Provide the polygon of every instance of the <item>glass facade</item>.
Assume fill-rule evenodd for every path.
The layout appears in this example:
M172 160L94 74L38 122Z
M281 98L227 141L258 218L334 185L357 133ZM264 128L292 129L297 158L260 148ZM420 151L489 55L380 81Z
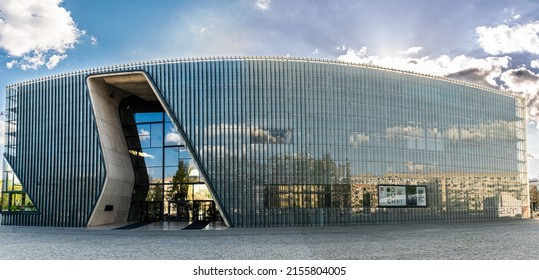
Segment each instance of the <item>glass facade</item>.
M19 180L7 162L4 159L3 166L3 172L1 193L0 202L1 200L0 208L1 212L8 213L24 213L35 212L36 210L33 203L27 193L23 189L23 187Z
M202 216L208 214L207 219L211 219L215 213L209 213L211 208L214 212L213 200L203 179L193 161L181 137L170 119L158 102L147 102L135 96L122 101L119 109L128 148L135 173L135 181L129 221L173 221L177 220L192 221L199 218L198 211ZM203 210L204 205L208 208Z
M4 157L19 180L21 187L33 203L36 211L2 212L2 223L12 225L82 227L86 225L104 183L105 173L96 126L85 82L85 74L81 73L46 79L42 79L6 87L6 127Z
M157 153L162 155L156 163L146 157L140 174L147 174L150 188L156 179L164 185L184 150L193 156L188 166L196 166L201 178L215 195L214 199L221 204L223 217L236 227L326 225L354 223L520 218L529 216L526 158L524 100L498 91L448 80L379 68L328 61L280 58L225 58L160 61L93 69L12 85L7 88L7 135L5 158L12 166L38 211L34 215L5 214L2 223L68 226L83 226L96 202L104 179L103 161L85 79L90 74L141 70L148 74L171 116L170 122L159 112L138 116L131 125L137 128L125 134L144 140L130 147L134 156ZM426 207L384 207L389 200L417 189L426 190L413 196L426 199ZM166 124L175 124L184 144L168 146L165 135L174 127ZM381 187L386 186L382 205L379 200Z

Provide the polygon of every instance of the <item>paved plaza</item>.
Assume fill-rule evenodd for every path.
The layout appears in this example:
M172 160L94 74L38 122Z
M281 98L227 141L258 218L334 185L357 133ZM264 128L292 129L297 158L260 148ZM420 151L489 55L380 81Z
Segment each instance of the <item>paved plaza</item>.
M188 259L314 259L365 259L369 260L384 259L388 260L401 259L500 259L539 260L539 219L498 221L368 225L284 228L222 228L217 226L214 230L181 230L181 226L176 227L165 224L153 224L130 230L115 230L109 227L93 229L79 228L57 228L0 226L0 259L125 259L129 260Z

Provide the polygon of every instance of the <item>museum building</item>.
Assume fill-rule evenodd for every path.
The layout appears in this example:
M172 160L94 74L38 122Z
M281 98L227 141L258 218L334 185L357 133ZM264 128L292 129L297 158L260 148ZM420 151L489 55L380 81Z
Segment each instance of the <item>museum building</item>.
M143 62L77 71L13 84L6 87L6 127L3 178L1 193L1 224L8 225L83 227L132 222L221 220L229 227L308 226L374 223L424 222L455 220L522 219L530 216L526 161L525 100L510 93L444 78L373 66L325 60L279 57L232 57L228 58L199 58Z

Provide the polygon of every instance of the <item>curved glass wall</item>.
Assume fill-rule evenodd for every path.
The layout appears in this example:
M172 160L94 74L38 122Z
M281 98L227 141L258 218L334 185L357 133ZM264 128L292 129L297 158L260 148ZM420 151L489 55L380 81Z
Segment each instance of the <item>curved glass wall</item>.
M377 69L345 66L336 64L278 60L237 60L233 61L201 61L180 63L171 68L181 74L171 80L156 78L156 84L162 91L200 158L212 184L235 226L319 225L348 223L485 219L526 216L526 206L523 109L522 101L509 96L446 81ZM426 186L427 207L398 208L379 207L379 185ZM159 78L161 73L156 69L151 75ZM181 103L176 100L190 100Z
M414 221L465 220L516 218L529 216L526 169L524 100L501 92L448 80L360 65L343 64L338 62L280 58L230 58L226 59L175 60L132 64L91 70L15 85L25 93L8 93L18 111L16 134L8 143L7 158L13 159L14 170L26 180L29 169L23 167L30 155L27 148L38 144L37 154L54 146L56 140L30 141L31 135L22 133L32 123L22 122L21 112L46 111L60 101L55 99L42 104L34 103L27 98L46 92L49 97L59 92L76 93L86 89L82 77L89 74L128 71L146 71L172 114L171 122L176 124L199 169L200 174L223 207L223 213L233 226L281 226ZM70 113L61 113L60 120L92 110L85 102L73 101L65 105ZM141 148L140 153L152 148L152 129L161 129L163 134L167 131L166 121L158 128L149 123L139 124L149 135L137 133L139 137L150 136L148 147ZM416 205L386 206L393 195L415 197ZM32 194L35 190L21 178L39 210L42 196ZM165 181L167 164L155 167L156 178ZM95 123L87 128L86 139L95 139ZM86 156L99 154L99 149L83 151ZM71 166L61 163L54 169L71 170ZM69 139L80 139L72 130ZM426 205L417 205L419 198L426 200ZM101 166L99 157L92 166ZM88 173L83 166L79 174ZM54 124L58 118L47 123Z

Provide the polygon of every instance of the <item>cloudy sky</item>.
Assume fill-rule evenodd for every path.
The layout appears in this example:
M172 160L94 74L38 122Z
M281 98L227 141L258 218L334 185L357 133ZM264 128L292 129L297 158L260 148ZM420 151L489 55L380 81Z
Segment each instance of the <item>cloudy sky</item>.
M475 1L451 0L443 1L421 0L396 1L382 0L339 0L333 1L293 0L180 1L106 0L0 0L0 86L47 75L86 68L146 60L209 56L258 55L324 58L372 64L450 77L514 92L527 98L529 170L530 177L539 177L539 0L482 0ZM3 111L5 97L0 97L0 106Z

